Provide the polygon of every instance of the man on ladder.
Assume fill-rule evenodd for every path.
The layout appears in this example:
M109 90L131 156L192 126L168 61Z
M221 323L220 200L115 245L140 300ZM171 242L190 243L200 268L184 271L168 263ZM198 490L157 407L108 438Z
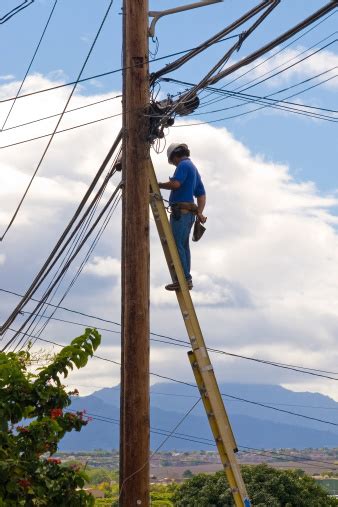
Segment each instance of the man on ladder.
M199 173L196 167L190 159L190 151L188 147L185 143L172 143L167 150L168 162L176 167L173 177L169 178L169 181L159 184L160 189L171 190L169 199L169 203L171 210L170 222L187 283L189 290L193 288L192 278L190 273L191 261L189 242L190 232L196 216L196 223L194 233L194 240L198 240L204 229L201 230L201 225L207 220L203 213L206 202L206 195L204 186ZM176 281L165 286L166 290L172 291L179 290L179 283ZM197 206L194 202L194 196L197 200Z

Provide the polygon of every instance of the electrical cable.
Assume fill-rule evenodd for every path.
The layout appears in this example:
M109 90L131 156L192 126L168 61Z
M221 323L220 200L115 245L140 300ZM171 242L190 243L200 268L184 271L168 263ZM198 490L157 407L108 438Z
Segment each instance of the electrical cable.
M336 123L338 119L327 115L323 115L302 109L288 107L293 105L305 108L330 112L337 113L338 111L330 108L323 108L305 104L299 104L292 102L288 102L282 99L271 99L270 96L260 96L244 94L240 92L209 87L206 89L213 89L215 93L221 93L227 97L234 97L245 102L245 104L239 104L215 110L189 114L189 116L197 116L219 112L242 107L247 104L255 103L264 105L264 107L251 110L237 115L219 119L214 122L216 122L234 118L246 114L261 110L266 107L277 109L296 114ZM59 130L54 135L62 133L117 117L122 115L122 112L112 115L87 122L63 129ZM5 145L0 147L0 149L4 149L48 137L53 133L48 133L42 135ZM332 68L306 80L302 81L291 87L298 86L312 79L314 79L337 68L338 66ZM312 86L286 98L288 98L299 95L313 88ZM336 75L315 85L318 86L336 78ZM166 81L178 82L182 84L191 84L182 81L166 78ZM274 95L287 90L283 89L269 95ZM209 121L191 125L198 125L206 123L212 123L213 121ZM277 104L287 104L286 108ZM186 125L173 126L176 127L181 127Z
M39 40L35 50L26 71L13 102L7 114L2 126L0 130L3 131L15 104L17 98L20 93L28 75L36 56L44 37L52 17L58 0L55 0L52 8Z
M279 70L281 71L276 72L270 76L260 80L256 83L241 89L241 91L245 91L262 83L277 76L286 71L303 62L309 58L319 53L338 41L338 39L337 38L332 41L306 56L294 63L290 65L285 69Z
M44 159L53 140L55 134L61 122L63 115L66 110L71 99L75 91L77 85L80 79L94 48L98 38L101 32L108 15L113 4L113 0L111 0L106 11L98 30L87 55L83 63L80 71L72 89L69 95L63 110L58 120L54 130L42 154L36 167L23 195L18 204L10 221L0 239L2 242L15 220L18 213L27 194L40 167Z
M236 357L243 359L261 362L268 365L293 369L298 369L301 374L305 370L332 375L338 375L338 372L325 370L278 362L241 355L214 348L206 347L207 350L211 352ZM48 305L55 308L77 314L107 323L113 324L120 327L121 325L119 322L106 319L74 310L69 308L51 304L52 303L45 303ZM106 328L99 327L91 323L82 323L53 317L53 320L59 321L65 323L88 327L94 327L99 330L120 334L120 331L117 331ZM190 348L189 342L158 333L150 332L150 335L169 340L172 342L177 342L178 346L187 346ZM15 292L0 288L0 291L20 297L22 297L22 295ZM23 314L32 314L32 312L22 311ZM30 298L36 302L41 302L41 300ZM166 343L170 344L170 342L162 342ZM335 377L333 380L337 380Z
M59 251L63 243L72 229L77 219L79 218L93 191L106 168L110 160L120 143L122 138L122 131L121 129L113 144L98 170L75 212L42 267L27 290L22 299L5 322L0 329L0 334L2 334L14 320L18 314L36 291L41 284L41 278L50 272L48 270L46 274L47 267L53 262L52 266L48 269L50 270L58 259L60 255ZM85 212L79 222L75 227L75 232L86 217L95 201L95 197L91 204ZM70 240L68 237L66 244L63 248L63 250Z
M294 108L290 106L299 106L299 107L330 112L336 114L338 111L327 108L322 108L315 106L290 102L284 99L272 99L271 96L284 92L291 88L298 86L334 70L337 66L311 77L287 88L282 89L263 97L254 95L244 94L240 92L225 90L217 88L211 88L216 93L218 93L227 97L233 97L238 100L241 100L245 104L238 104L215 110L196 113L192 113L188 116L198 116L207 114L211 114L227 110L236 109L252 103L262 104L266 107L283 110L304 116L311 117L332 122L336 122L338 119L330 115L319 114L305 109ZM286 99L297 96L326 82L337 77L336 75L306 88L286 97ZM264 108L255 108L257 109L251 109L239 115L251 113ZM189 83L177 80L171 80L178 83L188 85ZM238 115L225 118L234 118ZM166 80L170 81L170 77ZM222 119L216 120L218 121L224 120Z
M98 216L95 220L93 224L77 247L75 251L62 269L59 274L54 281L51 287L47 290L45 294L45 298L49 296L53 289L69 266L73 261L91 235L109 207L116 195L119 191L121 187L121 182L107 201L107 202L103 207ZM26 323L21 325L19 330L7 343L2 350L6 350L13 342L22 331L26 324ZM24 333L23 336L18 340L17 347L21 343L24 337ZM40 308L41 304L37 304L37 309Z
M61 270L69 260L74 252L79 243L88 230L89 225L91 224L96 211L99 204L110 179L112 173L110 170L94 198L90 207L90 212L87 216L85 221L83 221L78 229L74 231L70 238L71 242L63 260L61 262L58 268L55 272L45 291L45 294L52 286L54 281ZM40 315L35 313L33 320L26 331L29 332L34 324L34 327L31 332L34 333L39 323L43 317L48 318L46 325L48 324L50 317L56 312L57 307L53 310L52 314L48 317L45 314L48 307L46 304L51 301L56 294L65 277L70 266L65 271L57 284L48 298L42 297L43 303L40 311L44 312ZM30 318L25 320L25 324L29 323ZM38 333L39 337L45 325ZM24 343L20 350L26 345ZM64 245L63 250L64 252L66 245ZM44 277L46 279L46 273Z
M232 115L214 120L204 121L206 122L193 123L177 125L172 126L175 128L178 128L186 126L197 126L199 125L215 123L226 120L236 118L250 114L263 109L267 107L275 108L275 106L269 105L265 105L254 109L252 109L238 114ZM337 75L335 75L311 86L301 91L287 97L285 98L290 98L298 95L323 84L337 78ZM242 105L232 106L232 108L237 107L241 107ZM295 85L289 87L291 88L299 85L299 83ZM335 121L333 120L329 120L321 118L326 121ZM304 114L304 116L309 116L308 114ZM309 78L307 81L314 78Z
M13 17L21 11L30 6L36 0L23 0L23 1L21 4L14 8L2 17L0 19L0 24L3 24Z
M330 12L338 6L338 0L331 0L331 1L315 12L304 20L282 34L262 47L252 53L246 57L227 68L208 80L207 85L212 85L240 68L249 64L273 49L280 44L284 42L321 18Z
M301 39L316 28L323 23L328 19L337 13L337 11L332 11L329 15L325 17L313 26L293 40L281 48L265 59L249 69L236 78L235 78L224 85L227 86L231 84L254 70L264 64L268 61L284 51L293 44ZM324 41L324 39L316 43L316 45ZM332 34L327 37L330 37L334 34ZM312 46L307 49L310 49L314 46ZM337 33L336 31L332 33Z
M174 115L179 106L193 99L199 91L204 89L211 79L213 79L224 71L221 70L231 57L235 51L239 51L244 42L260 25L271 13L276 8L280 2L280 0L273 0L269 5L266 1L259 5L259 10L266 9L253 23L247 30L243 31L239 39L222 57L194 87L179 98L172 106L169 111L164 114L161 120L162 125L165 125L169 117ZM168 66L160 73L156 73L156 80L161 75L168 73L170 70L170 66ZM252 10L248 18L249 19L254 15ZM154 83L155 78L154 76L150 83ZM218 74L214 75L218 70Z
M333 471L337 469L334 462L327 461L310 458L304 458L283 452L261 449L240 445L238 445L239 453L248 454L252 454L262 456L271 457L285 461L284 457L288 458L288 461L293 461L297 463L302 463L311 466L322 468L318 465L329 465ZM200 444L215 447L215 441L208 438L177 432L155 427L150 427L150 433L167 436L167 437ZM94 420L109 423L120 426L119 420L108 416L104 416L90 412L85 413ZM153 460L154 455L158 453L159 449L158 449L152 453L151 458ZM191 463L196 460L183 460L188 463ZM76 412L73 410L67 409L66 412ZM191 414L185 414L185 419ZM216 463L222 466L222 462ZM216 465L215 461L211 463ZM192 412L191 408L188 412ZM196 405L201 400L199 399ZM164 443L160 446L163 447ZM158 459L161 460L160 456Z
M248 81L231 90L234 91L243 91L244 87L258 80L276 70L284 66L288 63L294 60L298 57L316 47L320 44L329 39L338 33L338 31L334 31L333 33L317 42L308 48L299 52L294 56L273 68L265 72L259 76ZM265 63L273 57L280 53L291 44L291 43L286 46L269 57L265 59L244 73L240 76L226 83L219 88L223 89L225 88L245 75L249 73L258 67L259 67ZM203 103L201 107L205 107L205 105L212 104L223 99L215 99ZM213 93L211 92L203 97L203 100L210 95ZM336 12L332 12L328 17L332 16ZM283 69L286 71L291 67L287 67L289 68ZM301 36L296 39L297 41Z
M282 413L313 421L338 427L338 423L324 419L317 418L291 411L282 409L263 403L251 400L221 392L220 394L224 397L241 402L257 406ZM171 377L159 374L160 373L150 372L150 375L159 378L171 381L179 384L184 385L198 389L198 385L181 380ZM121 363L117 361L94 354L92 357L121 367ZM62 348L64 346L54 341L44 338L38 337L31 335L27 335L33 338L36 338L40 341L52 344ZM17 333L18 331L10 328L10 330Z
M74 130L81 127L91 125L103 121L117 117L122 116L122 113L116 113L118 114L111 115L101 118L80 124L74 126L59 130L57 132L53 133L54 132L41 135L31 138L16 142L7 145L1 146L0 145L0 149L3 149L23 144L33 141L48 137L52 135L55 135L69 131Z
M133 477L143 470L150 461L154 455L158 452L173 435L179 427L187 418L192 412L202 399L200 397L182 417L175 426L170 432L162 441L155 450L151 453L149 457L141 467L131 474L124 479L121 485L119 493L119 501L126 483Z
M268 7L269 12L270 10L269 3L273 5L278 4L279 0L271 2L263 1L240 17L231 24L195 48L187 55L167 65L161 69L153 73L150 80L151 86L163 75L178 69L180 67L198 54L205 50L219 40L233 31L238 28L257 14ZM245 31L240 34L240 38L246 38L246 33ZM251 28L249 28L250 32Z
M56 264L70 242L80 229L87 218L88 214L90 214L92 209L96 206L97 201L107 184L110 177L109 172L99 189L81 218L68 238L65 239L75 220L79 215L79 206L72 219L58 241L56 245L28 290L25 295L2 327L2 332L6 329L11 322L12 322L29 299L30 295L34 294L51 270ZM102 172L101 168L105 166L110 157L106 157L106 158L94 180L94 183ZM94 185L92 184L85 197L89 195ZM44 301L40 301L38 307L40 308ZM85 201L84 197L81 204ZM116 141L115 146L118 145ZM110 150L113 151L114 147Z
M51 91L65 87L84 82L103 77L124 71L133 67L134 66L129 66L125 67L121 66L120 68L105 72L89 76L89 77L79 79L79 80L69 82L56 85L46 88L26 93L18 96L17 99L25 98L31 96L42 93ZM156 58L153 60L149 60L148 63L152 63L175 56L185 53L189 52L197 48L192 48L168 54L161 57ZM15 100L16 96L13 96L8 98L0 100L0 103L4 103L10 101ZM223 42L229 39L239 37L239 34L227 37L216 42ZM136 67L138 64L135 64Z
M51 314L47 316L43 315L47 320L43 324L38 332L38 337L44 331L60 305L64 300L76 282L82 271L89 259L96 246L112 217L120 201L121 196L117 194L117 197L112 201L111 208L108 212L107 216L104 221L91 244L85 256L72 279L63 295L59 301L57 307L53 310ZM27 344L27 339L19 350L22 350ZM41 317L38 322L38 324L41 320ZM76 243L74 247L75 249Z
M300 366L281 363L247 356L229 352L209 347L205 347L209 352L247 360L292 371L313 376L325 378L331 380L338 381L338 378L322 374L316 373L312 371L306 371L313 369ZM169 337L165 337L171 341L160 340L155 338L150 338L150 340L155 342L160 343L187 348L191 348L190 342ZM65 323L88 327L95 327L97 330L111 332L117 334L121 333L118 331L97 327L92 324L80 323L59 318L49 317L54 320ZM40 317L44 315L36 314L31 312L23 311L22 314L32 315L36 315ZM150 332L150 335L158 336L158 334ZM314 369L316 372L321 370Z
M5 132L21 127L33 124L42 121L56 117L62 114L61 112L55 114L43 117L23 123L19 124L3 129L3 132ZM100 100L71 109L65 111L65 115L69 113L83 109L99 104L120 98L123 96L121 94L115 96Z

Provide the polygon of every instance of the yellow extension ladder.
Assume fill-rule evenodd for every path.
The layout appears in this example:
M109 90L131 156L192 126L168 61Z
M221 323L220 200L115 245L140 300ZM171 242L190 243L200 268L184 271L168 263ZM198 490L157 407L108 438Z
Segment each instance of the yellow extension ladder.
M176 291L178 301L191 344L192 350L188 354L193 371L208 418L235 504L238 507L250 507L251 505L236 457L237 447L231 427L218 386L212 365L206 347L183 271L183 270L165 208L161 195L153 165L150 162L150 203L157 228L168 266L173 281L179 280L180 290Z

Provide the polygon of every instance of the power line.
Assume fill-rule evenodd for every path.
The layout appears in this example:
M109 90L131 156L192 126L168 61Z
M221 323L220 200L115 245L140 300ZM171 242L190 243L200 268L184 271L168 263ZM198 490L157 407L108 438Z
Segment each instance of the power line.
M62 112L47 116L46 116L33 120L23 123L19 124L3 129L3 133L20 127L25 126L32 124L49 119L62 115ZM115 96L100 100L71 109L65 111L65 115L69 113L83 109L99 104L120 98L123 96L121 94Z
M212 85L242 67L249 64L287 40L312 24L330 12L338 6L338 0L331 0L331 1L305 19L273 40L244 58L238 62L235 63L226 69L220 72L215 76L209 79L206 85Z
M295 412L278 408L267 404L251 400L236 396L231 395L227 393L221 393L221 395L230 399L236 400L240 402L246 403L268 409L294 416L313 421L338 427L338 423L335 422L309 416ZM159 374L160 373L150 372L150 375L163 379L171 381L179 384L184 385L198 389L197 385L185 381ZM28 334L29 333L22 333L22 334L40 341L52 344L61 347L65 346L54 341ZM114 364L118 366L122 366L120 362L110 359L95 354L91 357L101 360ZM9 328L12 331L16 333L19 331Z
M29 64L26 71L23 79L20 85L16 95L2 126L1 130L2 132L4 128L11 113L16 102L16 100L19 95L24 84L28 74L34 61L43 39L48 27L52 17L58 0L55 0L52 8L44 28L37 45Z
M298 104L294 102L289 102L282 99L273 99L268 96L260 96L245 94L239 92L208 87L207 89L211 89L216 93L220 93L228 97L233 97L246 103L210 111L205 111L198 113L193 113L188 116L194 116L217 113L223 111L242 107L246 104L263 104L264 107L257 108L240 114L219 119L193 124L189 124L191 126L217 122L238 117L244 115L249 114L267 107L297 114L304 116L316 118L324 121L337 122L338 119L327 115L323 115L297 108L287 106L299 106L299 107L325 111L334 113L338 112L337 110L304 104ZM119 113L87 122L56 131L54 135L77 129L81 127L86 126L117 117L122 115L122 113ZM44 138L54 134L48 133L31 138L1 146L0 149L3 149L23 144ZM315 86L318 86L337 77L336 75L326 80L304 89L291 96L297 96L311 89ZM300 82L288 88L275 92L271 96L304 83L308 81L308 79ZM188 85L189 83L174 79L166 78L165 80ZM312 79L331 71L337 67L335 67L311 78ZM187 125L175 125L174 127L181 127ZM74 110L83 108L89 106L83 106ZM47 118L43 118L35 121L39 121ZM286 107L282 106L286 103ZM97 104L95 103L89 105Z
M87 122L63 129L59 130L56 132L49 133L38 136L9 144L8 145L0 146L0 149L3 149L23 144L33 141L38 140L43 138L73 130L81 127L90 125L95 124L99 122L114 118L122 115L122 113L116 113L118 114L111 115L101 118Z
M3 24L20 12L32 4L36 0L23 0L23 2L16 7L14 8L2 17L0 19L0 24Z
M282 368L309 374L312 372L322 373L330 375L338 375L338 372L331 371L278 362L246 356L209 347L207 347L207 350L214 353L226 355L231 357L235 357L261 363L268 365ZM120 322L110 320L75 310L60 306L54 305L50 303L45 303L46 305L100 321L114 325L121 326ZM162 342L159 340L152 340L162 343L186 347L190 347L190 343L187 341L154 332L150 332L151 335L159 338L163 338L171 342ZM65 323L83 326L94 327L99 330L111 332L118 334L120 332L106 328L102 328L97 326L92 323L81 323L53 317L53 320L59 321ZM20 297L24 295L15 292L0 288L0 291ZM20 313L32 315L36 314L32 312L20 311ZM40 302L42 301L31 297L30 299L36 302ZM323 376L326 378L334 380L338 380L337 378ZM318 377L323 375L314 375Z
M284 406L317 410L338 410L338 407L327 407L321 406L305 405L285 403L273 403L266 401L262 401L262 403L269 404L273 406ZM160 395L172 397L193 398L197 398L200 396L186 394L174 393L155 391L151 388L150 395ZM102 389L103 388L102 384L101 386L89 384L73 384L67 382L67 386L74 386L81 387ZM120 385L115 385L117 386L107 387L115 392L116 389L117 393L120 389Z
M294 371L300 373L328 379L338 381L338 378L313 372L313 371L305 371L309 368L282 363L277 363L272 361L246 356L217 349L209 347L205 348L210 352L251 361L288 370ZM191 348L190 342L168 337L165 338L171 341L167 341L151 338L151 341L187 348ZM53 317L49 319L65 323L82 326L91 327L96 327L97 330L111 332L116 334L120 334L120 332L104 328L97 327L92 324L86 324ZM43 317L43 315L36 314L31 312L23 311L20 313L35 316ZM159 336L158 334L150 332L150 335ZM313 370L318 372L320 370ZM309 370L312 370L310 367Z
M286 457L290 461L306 464L309 466L328 465L334 470L337 468L334 462L327 461L310 458L304 458L283 452L261 449L241 445L237 445L241 453L248 454L271 457L285 461L283 458ZM215 447L215 443L212 439L194 435L188 434L156 427L150 427L150 432L154 434L163 435L168 437L209 446ZM85 413L94 420L110 423L116 425L120 425L119 419L114 418L107 416L98 414L91 412L87 412ZM190 414L192 410L198 404L197 403L181 418L179 426ZM157 448L152 454L152 456L157 453L159 449ZM74 412L76 411L68 409L65 411ZM191 463L193 460L186 461ZM218 464L223 465L220 461ZM163 442L161 446L163 448Z
M120 131L108 153L100 166L87 190L69 222L39 272L36 276L28 289L17 306L0 329L0 334L2 334L14 320L25 305L32 297L39 287L48 273L56 263L74 235L86 218L95 204L96 200L100 194L100 192L106 183L106 176L98 192L80 218L81 214L100 179L107 167L113 155L117 149L121 141L122 135L122 131ZM43 303L40 299L38 302ZM79 219L78 223L75 222ZM66 239L69 234L71 235Z
M60 305L73 287L90 257L98 242L106 228L120 201L121 195L116 194L116 196L111 205L106 217L101 226L90 246L85 256L63 295L58 304ZM47 319L43 324L38 333L38 337L44 331L50 321L53 317L58 308L56 307L50 315L46 316L45 313L48 307L46 307L42 316ZM27 345L28 339L21 347L20 351ZM79 237L78 241L74 244L73 251L74 251L77 244L81 237ZM35 330L41 319L40 317L37 323L34 328ZM58 285L54 293L53 297L59 287ZM69 259L70 257L72 252L69 252ZM60 284L62 280L61 277ZM33 323L31 323L30 328ZM85 230L83 234L86 232Z
M241 113L228 116L214 120L210 120L202 122L177 125L172 126L175 128L180 128L186 126L196 126L206 124L210 124L247 115L268 107L275 108L275 106L271 105L266 105L247 111ZM333 75L335 76L330 77L294 94L287 97L288 98L299 95L307 91L323 84L337 78L337 75ZM297 85L293 85L289 87L289 89L293 87L297 86L302 83L298 83ZM304 82L314 79L313 77L303 81ZM231 108L237 107L241 107L242 105L232 106ZM310 116L304 113L303 116ZM334 120L325 120L328 121L336 121ZM332 71L332 69L329 70ZM314 76L317 77L319 76Z
M262 83L265 82L270 79L275 77L299 64L303 62L314 55L319 53L324 50L331 45L336 43L338 39L336 37L336 39L330 42L313 52L294 63L279 71L275 73L270 76L260 80L256 83L246 87L241 90L241 91L245 91Z
M34 91L23 94L16 97L12 97L0 100L0 104L6 102L27 97L38 94L51 91L76 84L81 83L102 77L105 77L113 74L118 73L131 68L131 66L127 67L122 67L105 72L89 76L89 77L79 79L79 80L64 83L39 90ZM176 52L172 53L153 59L148 62L151 63L159 61L191 51L197 47ZM217 41L217 43L223 42L230 39L235 38L240 36L237 33L236 35L230 36ZM134 65L137 66L137 64Z
M93 50L107 18L113 3L113 0L111 0L106 11L98 30L87 55L83 63L77 79L75 82L71 92L69 95L63 110L59 118L52 134L41 156L32 176L20 201L19 202L9 223L0 239L2 241L15 220L18 213L34 179L44 159L53 140L55 134L61 122L63 115L66 110L69 103L75 91L77 85L80 79Z
M104 215L109 208L116 195L120 190L122 184L119 184L111 196L103 207L98 216L75 250L67 261L64 266L61 270L59 275L55 278L54 282L46 292L44 298L47 298L51 293L53 289L62 277L68 268L91 235L97 225L101 220ZM24 337L24 333L22 331L29 319L27 319L25 323L21 326L17 334L12 337L6 344L3 349L4 350L11 344L20 333L23 334L22 338L18 341L17 346L20 344ZM36 305L38 309L42 305Z
M179 107L186 102L188 102L196 97L198 92L202 90L206 87L210 80L216 79L218 75L222 74L222 70L235 51L239 51L245 40L251 35L279 4L281 0L273 0L270 2L263 1L256 8L249 11L246 21L252 18L252 17L263 9L266 9L252 24L249 28L242 32L241 36L238 40L207 73L199 82L178 99L179 100L172 104L169 110L161 117L162 131L170 117L174 115ZM168 66L153 76L152 83L160 76L167 73L171 70L170 66ZM203 45L201 45L201 50L203 49Z
M248 102L252 102L262 100L267 101L267 103L271 102L272 104L276 103L281 104L292 105L304 108L323 111L327 112L338 113L338 110L305 104L303 103L299 104L299 103L287 101L283 99L272 99L268 96L261 96L243 93L238 91L226 90L222 90L222 93L228 97L242 98ZM230 108L222 108L215 110L211 111L207 111L208 114L225 110ZM198 114L207 114L205 113L193 113L195 117ZM279 93L278 91L273 94Z
M256 103L263 104L267 107L280 109L300 114L306 116L317 117L320 119L328 119L332 121L337 121L337 119L331 116L319 114L307 110L289 107L287 106L296 106L316 110L320 110L334 113L338 112L337 110L326 108L322 108L315 106L290 102L284 99L272 99L271 96L276 95L310 81L330 72L338 67L338 66L329 69L316 75L301 81L295 84L272 93L266 96L261 96L246 94L237 91L227 90L211 87L206 87L214 92L227 97L233 97L246 103L244 104L239 104L210 111L205 111L198 113L193 113L188 116L195 116L214 113L227 110L239 108L248 103ZM315 86L325 83L327 80L317 83L313 86L308 87L286 98L297 96L311 89ZM194 84L179 80L167 78L166 80L176 83L194 86ZM253 112L262 108L248 111L247 113ZM286 107L282 107L285 103ZM336 74L333 78L337 77Z
M293 57L285 61L281 64L253 79L248 81L247 82L236 87L231 91L242 91L243 88L249 84L260 79L262 77L269 74L275 70L285 65L291 61L295 60L296 58L309 51L318 45L329 39L338 33L335 30L333 33L317 42L315 44L304 50L299 52ZM277 51L239 76L229 81L222 86L221 87L222 90L245 75L251 72L282 52L295 42L301 38L316 27L312 27L312 28L303 34L293 41L286 45L281 49ZM337 13L335 11L314 26L319 25L328 18ZM210 104L218 101L222 99L216 99L206 102ZM203 97L204 99L208 96L213 93L210 93Z

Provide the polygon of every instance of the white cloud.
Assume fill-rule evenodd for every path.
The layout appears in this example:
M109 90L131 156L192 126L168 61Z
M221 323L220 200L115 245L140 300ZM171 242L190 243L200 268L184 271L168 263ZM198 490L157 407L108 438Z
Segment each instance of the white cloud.
M0 265L3 265L5 263L6 257L4 254L0 254Z
M121 268L121 264L120 260L113 258L109 256L107 257L103 257L95 256L91 262L86 265L84 269L84 273L95 275L99 277L116 276L120 276Z
M6 74L8 75L0 75L0 80L3 81L9 81L14 79L14 75L10 74Z
M289 69L268 80L264 83L271 87L280 86L281 84L286 83L295 78L301 80L305 78L314 76L332 69L333 70L316 79L309 83L309 86L318 82L337 75L338 61L338 54L332 51L333 44L330 49L323 50L315 54L301 62L294 65L297 62L315 51L315 49L308 50L302 46L298 46L294 48L288 48L265 62L266 56L256 61L254 67L249 76L251 81L252 78L269 77L269 73L273 74L285 69L290 65ZM338 90L338 81L337 76L322 85L333 90ZM243 80L248 81L248 76L245 76ZM298 90L290 90L290 94ZM277 52L274 49L273 53Z
M185 140L191 148L192 158L200 170L207 188L207 230L201 241L192 245L192 267L195 287L192 294L208 346L248 355L333 370L337 365L336 340L338 329L338 273L337 196L321 193L312 182L297 182L292 178L289 167L265 159L264 155L252 153L226 129L204 125L200 127L172 129L167 142ZM11 231L1 246L7 261L1 271L2 285L19 292L25 289L45 260L107 152L121 124L119 118L57 135ZM115 321L119 321L120 220L114 217L83 274L64 303L70 307ZM0 166L1 218L2 227L6 224L46 144L45 139L2 151ZM151 329L169 336L184 338L186 334L174 294L168 293L163 288L170 278L152 220L151 225L151 266L152 302ZM316 381L295 373L269 369L221 357L215 359L215 366L221 380L280 383L290 385L297 389L309 388L332 393L329 381ZM62 88L53 92L19 100L14 107L8 126L62 111L69 90ZM154 344L152 358L152 369L171 376L174 368L177 378L191 378L190 367L183 350ZM120 101L113 101L66 115L62 126L69 126L103 116L120 112ZM1 145L48 131L56 124L54 119L1 134ZM105 365L103 375L96 379L97 364L89 364L87 374L94 386L118 375L114 366ZM53 323L44 334L64 341L77 334L79 330ZM104 331L105 354L118 362L119 337ZM159 180L165 180L172 171L164 154L152 154ZM52 86L54 82L38 75L28 79L26 90L32 90ZM84 96L79 92L72 100L71 108L117 94ZM15 96L18 83L9 82L0 86L0 97ZM1 298L0 306L2 317L6 316L17 300ZM6 115L9 104L0 106L0 118Z

